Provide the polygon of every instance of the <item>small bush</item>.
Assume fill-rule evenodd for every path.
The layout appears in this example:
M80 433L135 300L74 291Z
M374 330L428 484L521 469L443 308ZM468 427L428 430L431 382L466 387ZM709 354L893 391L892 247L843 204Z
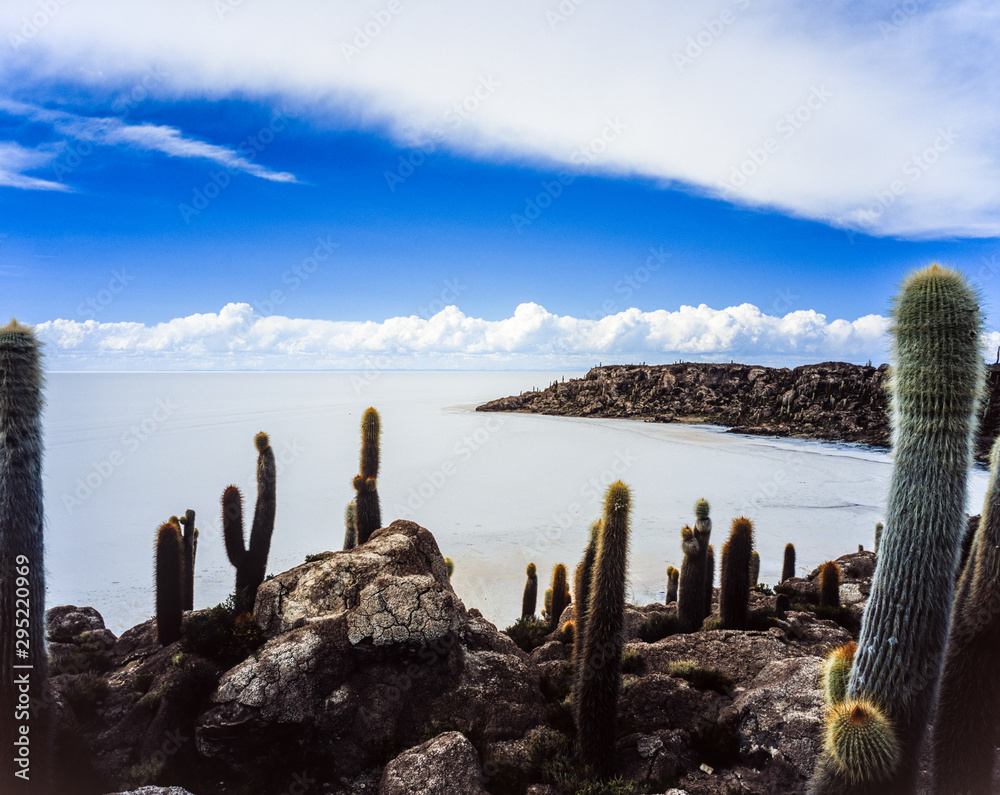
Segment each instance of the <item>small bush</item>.
M705 690L713 690L724 695L729 693L733 685L733 680L720 670L700 667L691 661L675 661L670 664L668 669L670 674L686 680L698 689Z
M721 629L721 617L716 616L716 617L711 618L704 621L699 631L707 632Z
M546 638L550 631L548 623L532 617L518 619L515 623L503 630L515 643L521 649L526 652L530 652L544 644Z
M140 695L147 694L155 678L154 674L147 672L143 672L138 674L137 674L133 682L133 690Z
M186 652L190 652L217 663L222 669L227 670L245 659L264 644L265 638L248 613L237 614L233 602L232 595L226 601L204 613L190 615L182 626L181 648Z
M683 624L676 614L665 612L656 612L644 621L639 628L639 636L644 642L652 643L674 634L683 634L685 630Z
M550 703L562 701L570 694L573 684L573 676L575 668L573 661L566 660L556 673L542 673L540 677L540 687L545 701Z
M328 558L333 556L334 552L321 552L323 553L309 554L305 555L305 563L309 563L327 559Z
M558 785L574 776L578 766L573 757L573 748L570 739L560 732L549 728L543 728L534 732L528 741L528 756L534 778L538 778L544 783Z
M73 707L76 714L83 722L95 717L97 704L104 698L108 691L109 687L105 678L92 673L87 673L76 678L64 688L63 694Z
M49 658L49 673L51 677L62 674L72 674L95 673L109 670L112 666L112 661L104 649L91 648L83 649L67 654Z
M636 648L627 647L622 651L621 664L621 669L623 674L633 674L640 673L644 667L644 661Z
M575 795L637 795L639 791L633 782L618 777L612 780L601 782L591 782L576 791Z
M775 595L775 591L771 587L765 583L759 583L754 586L754 590L761 594L769 596Z
M576 730L575 719L573 708L572 699L568 697L561 701L553 703L547 706L543 720L546 725L565 735L571 736L575 736Z

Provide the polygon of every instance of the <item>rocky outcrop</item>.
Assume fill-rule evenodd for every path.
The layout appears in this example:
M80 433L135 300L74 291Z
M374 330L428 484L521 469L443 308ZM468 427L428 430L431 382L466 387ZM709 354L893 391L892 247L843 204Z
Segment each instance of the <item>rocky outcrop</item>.
M379 784L378 795L488 795L482 784L482 775L476 750L460 732L448 732L403 753L387 765Z
M695 422L726 426L735 432L866 443L885 447L889 442L886 388L889 366L859 366L841 362L828 362L787 369L735 364L680 363L671 365L611 365L592 368L584 378L550 384L548 388L494 400L477 407L481 411L514 411L571 416L632 418L655 422ZM984 462L1000 426L1000 365L991 365L988 373L986 398L983 402L976 457Z

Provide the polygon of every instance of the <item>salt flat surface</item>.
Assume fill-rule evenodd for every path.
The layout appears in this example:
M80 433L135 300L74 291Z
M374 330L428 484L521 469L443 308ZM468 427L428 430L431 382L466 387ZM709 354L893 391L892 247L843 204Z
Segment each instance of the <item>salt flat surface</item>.
M526 563L534 561L544 582L557 562L575 568L608 484L619 477L632 487L631 599L642 604L664 598L665 567L680 564L679 528L693 521L693 505L700 496L710 500L715 548L720 551L732 519L744 513L754 521L763 582L777 582L785 543L795 543L800 573L873 541L875 523L882 519L892 462L886 453L853 446L732 435L713 427L475 412L475 404L544 385L562 374L528 372L379 372L363 373L52 373L47 382L45 481L48 604L94 605L117 634L154 613L152 542L156 528L171 515L194 509L200 531L195 582L195 607L215 605L232 591L235 579L221 539L219 498L230 482L243 489L248 529L255 497L255 432L268 431L278 460L277 518L267 571L276 574L302 562L307 554L342 548L344 507L353 497L352 479L358 470L360 415L371 404L382 414L382 462L379 480L383 522L406 517L432 530L443 553L455 561L454 587L468 608L477 607L502 629L518 617ZM970 477L970 512L979 513L987 483L986 471L976 468Z

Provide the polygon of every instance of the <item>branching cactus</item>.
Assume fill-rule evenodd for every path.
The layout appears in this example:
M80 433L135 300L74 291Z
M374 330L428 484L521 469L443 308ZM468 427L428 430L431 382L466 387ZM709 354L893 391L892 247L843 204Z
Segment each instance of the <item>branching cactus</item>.
M885 795L914 793L920 753L937 690L947 637L962 535L965 524L966 483L985 369L980 346L981 318L976 295L959 274L934 265L907 278L894 305L892 335L893 363L890 384L893 466L885 523L868 603L865 611L845 704L864 702L877 705L896 734L898 754L884 756L884 762L863 764L851 778L825 755L820 758L813 779L813 793L847 795L872 791Z
M232 485L225 489L222 499L222 519L224 539L228 558L237 571L235 602L238 613L253 611L257 588L264 579L273 530L276 508L276 464L267 434L259 432L255 438L255 445L258 451L257 474L257 498L250 537L249 546L245 547L242 508L242 496L238 488Z
M677 601L679 582L679 572L675 567L671 566L666 569L667 581L667 585L665 603L669 604Z
M576 599L574 613L576 627L574 637L574 659L578 661L581 659L583 643L589 606L590 588L594 564L596 557L601 529L601 524L598 520L591 526L588 542L582 559L575 572L575 595ZM580 675L581 667L578 663L576 673Z
M823 670L823 689L827 702L831 706L836 706L846 699L848 683L857 645L854 641L851 641L833 651L825 658Z
M781 583L795 576L795 569L796 557L794 545L791 543L787 543L784 552L783 567L781 577Z
M819 577L819 607L840 607L840 569L836 562L828 561L820 568Z
M380 418L376 409L369 407L363 414L361 425L362 441L360 459L360 474L354 478L354 486L357 493L355 501L356 505L356 545L365 544L373 532L381 526L381 515L377 487L380 453Z
M629 532L630 491L620 480L609 487L606 495L601 533L592 577L582 658L576 662L583 669L577 681L578 689L574 696L574 704L580 760L600 777L609 777L615 773L617 730L618 696L621 684L621 669Z
M936 710L932 766L936 795L951 795L956 792L986 795L992 792L992 766L986 761L994 758L996 741L1000 734L1000 672L997 667L1000 650L1000 442L999 438L992 447L990 480L983 510L970 555L958 587L952 613L952 621Z
M753 525L746 517L739 517L733 522L729 539L723 547L722 554L720 581L720 608L721 628L726 629L744 629L747 623L750 585L750 561L753 544Z
M756 588L759 581L760 565L760 558L757 551L752 551L751 556L749 570L749 578L751 588Z
M45 570L43 532L42 463L42 375L39 344L32 329L14 321L0 329L0 587L0 661L3 669L0 679L0 747L0 778L4 791L23 793L48 793L46 771L52 767L48 708L30 714L30 780L13 779L24 768L14 760L20 750L14 741L20 738L17 727L29 724L17 718L20 690L16 680L26 669L15 671L14 665L31 666L26 693L33 705L48 703L48 666L45 639ZM26 659L17 655L27 647ZM27 638L17 635L27 628ZM26 614L28 618L26 628L22 622Z
M184 557L185 553L183 540L177 524L168 521L159 527L156 538L155 561L155 592L157 640L162 645L168 645L180 639L182 623L185 575Z
M538 583L536 567L534 563L529 563L526 570L527 578L522 601L522 612L521 616L524 620L534 615L536 611Z
M195 525L195 511L188 509L184 517L178 520L182 529L184 582L183 595L183 610L194 610L194 575L196 558L198 531Z
M715 558L714 547L710 544L708 547L706 556L704 616L706 619L712 612L712 608L714 588L715 568Z
M356 509L356 504L352 501L346 506L344 515L345 527L344 550L350 550L357 546Z
M691 526L684 526L681 532L681 548L684 556L680 570L678 602L678 616L687 632L696 631L701 625L705 617L704 602L705 597L704 574L701 566L700 545Z

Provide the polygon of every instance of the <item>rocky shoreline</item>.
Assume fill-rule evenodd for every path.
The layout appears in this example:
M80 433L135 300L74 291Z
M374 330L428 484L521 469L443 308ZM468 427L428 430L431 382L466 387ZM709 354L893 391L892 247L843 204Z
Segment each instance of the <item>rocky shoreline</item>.
M829 441L862 443L884 448L890 443L886 386L890 366L862 366L841 362L827 362L788 369L737 364L681 363L669 365L611 365L592 368L583 378L553 383L544 389L492 400L476 408L480 411L506 411L566 416L639 419L650 422L693 422L723 426L736 433L795 437ZM1000 428L1000 365L989 365L975 453L976 461L985 462L992 442Z

